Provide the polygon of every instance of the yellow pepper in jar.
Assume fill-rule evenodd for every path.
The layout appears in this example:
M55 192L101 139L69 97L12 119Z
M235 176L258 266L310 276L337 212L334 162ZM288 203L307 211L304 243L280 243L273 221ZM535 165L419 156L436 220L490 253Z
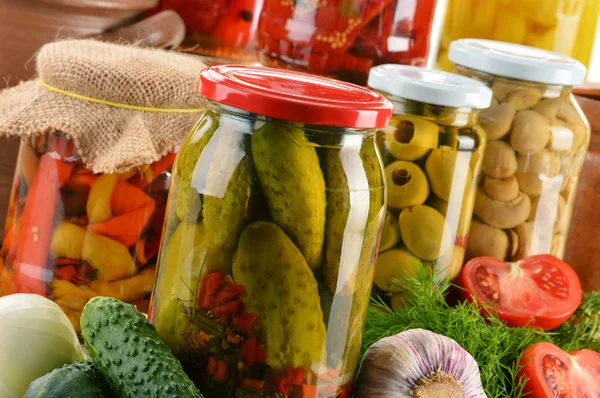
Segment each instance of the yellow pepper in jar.
M448 49L451 42L463 38L481 38L527 45L567 55L575 58L587 65L590 60L600 9L600 0L448 0L448 4L437 63L437 68L449 71L453 70L453 64L447 59Z

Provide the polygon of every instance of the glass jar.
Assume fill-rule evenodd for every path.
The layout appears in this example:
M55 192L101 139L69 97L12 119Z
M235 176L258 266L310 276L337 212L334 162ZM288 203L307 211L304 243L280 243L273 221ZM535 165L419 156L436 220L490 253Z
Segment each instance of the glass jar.
M374 0L366 1L344 0L265 0L259 24L259 60L265 65L302 70L364 85L371 67L385 63L424 65L428 54L431 28L436 0Z
M260 67L224 65L212 67L201 72L201 92L207 99L207 110L184 143L175 165L150 319L206 397L241 397L348 396L358 360L364 318L369 299L377 243L385 213L383 172L375 138L375 129L387 125L391 116L391 103L378 93L351 84L295 72Z
M568 239L564 255L564 261L571 265L578 274L583 289L587 292L600 291L600 247L597 241L597 229L600 224L600 212L597 205L600 201L600 131L598 123L600 112L600 99L598 95L590 98L579 96L587 94L580 85L576 92L578 102L589 119L592 131L589 148L585 158L580 177L569 232L569 236L578 238Z
M4 266L0 270L0 296L16 293L36 293L52 299L64 310L76 329L80 331L79 318L86 302L96 296L111 296L136 305L140 311L147 311L155 274L156 257L160 243L171 171L176 153L169 154L153 164L121 174L94 174L84 166L77 149L70 140L61 134L48 134L22 139L1 253Z
M583 82L586 70L581 63L565 56L525 46L484 40L463 39L453 43L450 48L450 59L457 63L457 73L478 79L492 88L494 95L493 105L483 112L480 119L489 140L481 170L485 176L479 188L474 209L475 217L471 229L472 238L467 247L467 257L488 256L514 261L534 254L552 254L562 259L581 168L590 140L590 127L572 93L572 87Z
M439 279L453 280L461 270L473 207L474 195L477 185L486 139L478 120L479 109L487 108L491 100L491 90L481 83L464 77L443 72L401 65L382 65L372 69L369 76L369 86L385 94L394 104L394 115L390 124L379 132L379 141L383 155L387 188L387 210L375 273L375 284L382 292L395 292L393 279L414 274L419 267L428 266L434 269ZM392 307L397 304L392 295Z
M600 0L448 0L446 15L438 57L438 68L449 71L453 71L453 64L448 58L448 51L451 42L463 38L481 38L526 45L559 53L575 58L587 65L589 64L600 11Z
M217 59L250 62L256 61L256 32L261 9L265 0L162 0L159 9L166 9L173 10L181 16L186 26L186 38L180 48L185 51Z

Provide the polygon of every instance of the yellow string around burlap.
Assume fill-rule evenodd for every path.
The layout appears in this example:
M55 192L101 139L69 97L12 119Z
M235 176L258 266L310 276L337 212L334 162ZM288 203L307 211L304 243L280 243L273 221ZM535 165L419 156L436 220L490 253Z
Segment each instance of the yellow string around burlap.
M104 105L125 109L149 112L176 113L196 113L203 112L206 108L190 108L186 109L164 108L159 108L139 106L119 103L103 100L67 91L51 85L40 79L39 82L45 88L51 91L75 98Z

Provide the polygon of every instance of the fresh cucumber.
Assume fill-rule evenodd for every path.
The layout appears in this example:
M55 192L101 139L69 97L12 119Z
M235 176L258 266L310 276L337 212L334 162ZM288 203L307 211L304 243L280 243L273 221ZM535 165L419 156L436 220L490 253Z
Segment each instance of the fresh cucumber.
M84 308L81 318L82 335L94 364L115 391L125 398L177 398L181 397L202 398L201 394L184 372L181 364L174 356L154 328L136 308L113 298L97 297L89 301Z
M91 359L87 361L66 365L32 382L23 398L111 398L115 397L108 384L99 372L93 365Z

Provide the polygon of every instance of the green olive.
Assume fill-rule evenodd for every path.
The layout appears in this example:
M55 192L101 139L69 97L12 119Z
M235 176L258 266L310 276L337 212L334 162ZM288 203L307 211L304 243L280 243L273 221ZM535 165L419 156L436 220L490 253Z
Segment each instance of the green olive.
M393 208L400 209L411 206L420 205L426 200L429 194L429 185L426 175L416 164L406 161L396 161L386 167L385 172L386 176L388 205Z
M374 276L374 284L380 289L387 292L398 290L393 281L395 279L407 278L416 276L417 271L422 265L421 260L413 255L408 250L401 248L397 248L386 251L380 254L377 259Z
M465 249L460 246L454 246L453 250L446 255L437 260L436 267L436 277L439 279L453 280L458 276L462 268L463 261L465 256Z
M389 126L384 130L387 150L397 159L412 161L422 158L432 149L438 147L439 129L438 125L430 121L414 116L403 115L401 116L395 116Z
M399 216L399 220L402 239L404 243L411 252L423 260L434 260L447 253L452 246L452 235L443 215L432 207L422 205L404 209Z
M453 188L461 191L459 195L463 197L465 190L468 190L472 183L472 173L470 168L471 152L459 152L445 146L433 150L427 159L425 167L432 191L440 198L446 201L450 201L451 192Z
M381 237L380 241L379 252L385 251L395 246L400 242L401 238L399 226L398 218L388 211L387 211L383 225Z

